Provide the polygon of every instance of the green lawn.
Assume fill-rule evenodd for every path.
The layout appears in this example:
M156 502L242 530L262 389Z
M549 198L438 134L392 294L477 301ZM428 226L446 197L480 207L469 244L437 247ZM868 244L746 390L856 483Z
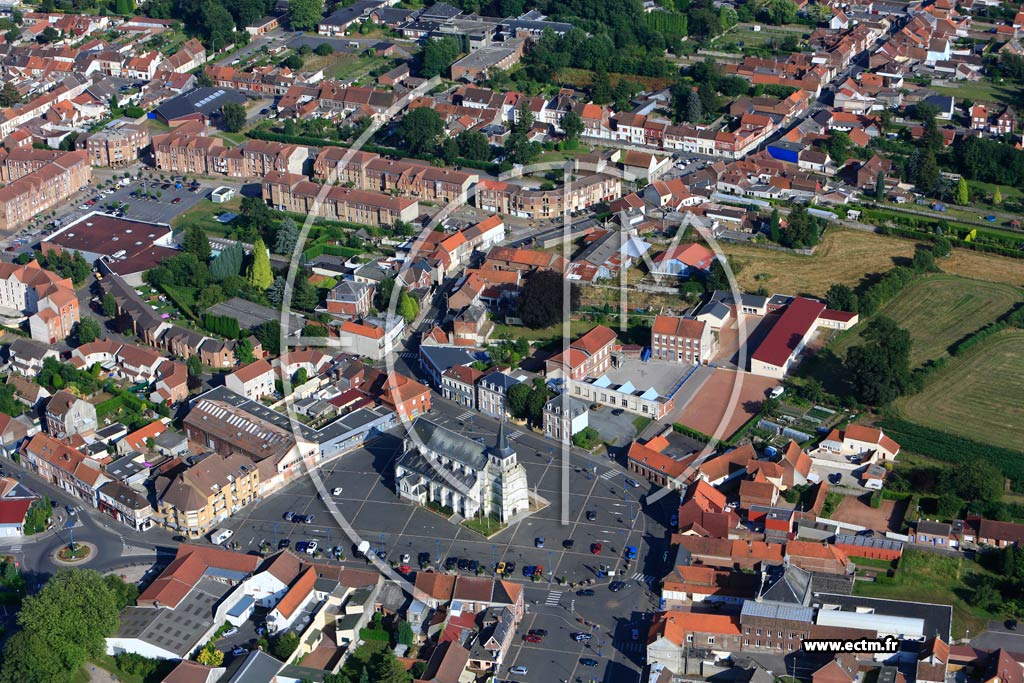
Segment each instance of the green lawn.
M953 96L958 102L962 99L968 99L976 102L999 103L1004 104L1015 103L1019 95L1019 91L1011 86L1007 85L998 85L986 79L978 82L958 82L952 86L934 86L930 88L941 94Z
M483 536L487 537L502 530L506 525L502 524L496 516L492 515L489 519L484 517L484 519L478 518L467 519L462 522L463 526Z
M1024 331L1012 330L993 336L949 362L947 366L931 377L921 392L901 399L897 405L903 418L920 425L990 444L1019 451L1024 440L1024 369Z
M953 605L953 638L962 638L967 628L974 633L981 633L985 628L987 621L999 616L982 611L971 604L974 581L989 573L976 563L959 556L955 557L933 554L914 549L906 549L899 563L899 567L894 577L871 582L858 580L854 587L854 594L872 597Z
M920 278L883 306L880 313L891 318L910 332L912 338L911 365L916 366L928 360L946 356L950 345L999 318L1024 296L1024 292L1015 286L968 279L948 274L936 274ZM866 326L867 321L863 321L849 332L840 336L829 348L838 357L845 358L848 348L861 342L860 333Z
M177 216L172 222L172 228L176 231L182 230L195 225L202 227L209 236L227 236L231 231L229 226L219 223L215 218L224 212L239 213L241 199L237 196L228 202L217 204L207 200L202 201L188 211Z
M530 329L523 326L498 324L495 325L494 339L511 338L523 338L529 341L550 340L562 337L563 327L561 322L549 327L537 329ZM574 339L595 327L595 323L591 321L573 320L570 323L570 330L571 338Z

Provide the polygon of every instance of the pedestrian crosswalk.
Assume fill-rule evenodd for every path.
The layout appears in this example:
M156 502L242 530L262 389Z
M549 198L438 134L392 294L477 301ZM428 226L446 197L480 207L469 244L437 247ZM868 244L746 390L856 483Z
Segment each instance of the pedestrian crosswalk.
M9 552L14 555L20 554L24 546L21 544L12 545L9 549Z
M624 653L635 653L644 651L644 646L639 642L633 641L629 641L624 643L619 644L617 648L620 651Z
M615 477L620 473L615 470L609 470L600 475L601 478L605 480L610 480Z
M655 578L651 576L639 572L632 574L631 578L632 580L648 584L652 584L655 580Z
M556 606L560 604L562 593L561 591L555 591L553 590L549 592L544 605L551 606Z
M417 358L417 352L407 351L399 354L402 359L412 360Z
M508 435L508 440L513 441L523 436L523 433L518 431L512 430Z
M469 419L476 414L472 411L466 411L458 416L457 419L460 421L464 421Z

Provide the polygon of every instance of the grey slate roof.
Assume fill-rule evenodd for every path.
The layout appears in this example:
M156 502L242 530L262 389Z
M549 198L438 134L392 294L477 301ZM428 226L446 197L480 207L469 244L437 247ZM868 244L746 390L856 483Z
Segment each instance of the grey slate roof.
M743 603L741 611L742 616L762 617L775 619L813 623L814 609L810 607L799 606L783 603L768 601L752 601L748 600Z
M487 458L485 453L486 447L470 438L450 430L424 418L418 418L413 425L413 431L427 449L465 465L473 470L481 470L485 466Z

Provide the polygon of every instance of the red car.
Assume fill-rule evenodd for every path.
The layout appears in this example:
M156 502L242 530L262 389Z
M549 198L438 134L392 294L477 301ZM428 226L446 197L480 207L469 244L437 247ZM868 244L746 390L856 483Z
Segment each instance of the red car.
M412 570L410 566L408 565L403 564L398 567L398 569L399 573L406 574L410 574Z
M523 638L525 642L534 643L539 643L543 640L541 637L533 634L526 634Z
M592 554L600 554L602 550L602 543L592 543L590 549Z

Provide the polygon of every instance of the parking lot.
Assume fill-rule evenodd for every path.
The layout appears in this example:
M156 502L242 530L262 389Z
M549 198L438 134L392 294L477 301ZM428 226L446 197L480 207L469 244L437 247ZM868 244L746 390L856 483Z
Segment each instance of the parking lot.
M654 510L641 507L640 498L647 490L645 481L638 489L625 484L626 472L609 458L573 455L567 472L561 467L561 454L547 441L534 434L513 430L508 433L526 470L532 492L550 504L519 523L486 538L431 511L400 500L393 491L392 465L403 445L399 434L387 434L321 468L320 472L326 491L342 488L332 499L355 532L354 538L345 535L307 477L232 517L226 524L243 551L256 550L263 541L275 549L285 540L293 550L300 541L316 540L320 549L342 546L345 563L366 567L366 560L353 558L353 545L363 538L376 550L385 552L387 562L400 561L406 553L415 571L420 553L429 553L432 570L443 571L446 557L476 560L490 576L497 562L514 562L517 567L509 579L524 585L528 614L505 664L512 667L518 663L531 667L530 675L515 675L519 681L552 681L550 669L528 665L547 655L565 678L574 678L579 656L597 658L599 667L585 667L588 676L609 681L606 667L639 667L643 646L632 640L630 623L638 622L657 607L657 597L649 588L663 573L666 544L664 524L672 512L671 496L665 497ZM493 440L496 424L477 415L462 415L449 405L442 411L432 411L431 418L469 435ZM573 643L565 634L581 629L603 634L588 645ZM521 640L528 629L544 627L552 635L539 644ZM577 596L576 589L561 583L593 580L594 596ZM286 522L286 512L315 516L311 524ZM543 577L532 580L523 577L523 567L542 566ZM623 556L626 546L637 546L639 560L628 564ZM562 524L562 478L567 473L565 499L568 524ZM622 589L613 593L609 588L609 580L624 580ZM576 618L601 626L586 629ZM564 634L564 640L553 641L555 633Z
M66 224L92 211L104 211L117 204L126 205L125 218L155 223L170 224L175 217L190 209L209 196L210 189L202 186L195 192L191 191L188 184L176 189L175 183L168 181L141 179L119 188L101 198L98 191L86 196L64 222ZM159 192L159 197L147 198L133 195L144 191L154 194ZM84 202L88 199L97 199L92 206Z

